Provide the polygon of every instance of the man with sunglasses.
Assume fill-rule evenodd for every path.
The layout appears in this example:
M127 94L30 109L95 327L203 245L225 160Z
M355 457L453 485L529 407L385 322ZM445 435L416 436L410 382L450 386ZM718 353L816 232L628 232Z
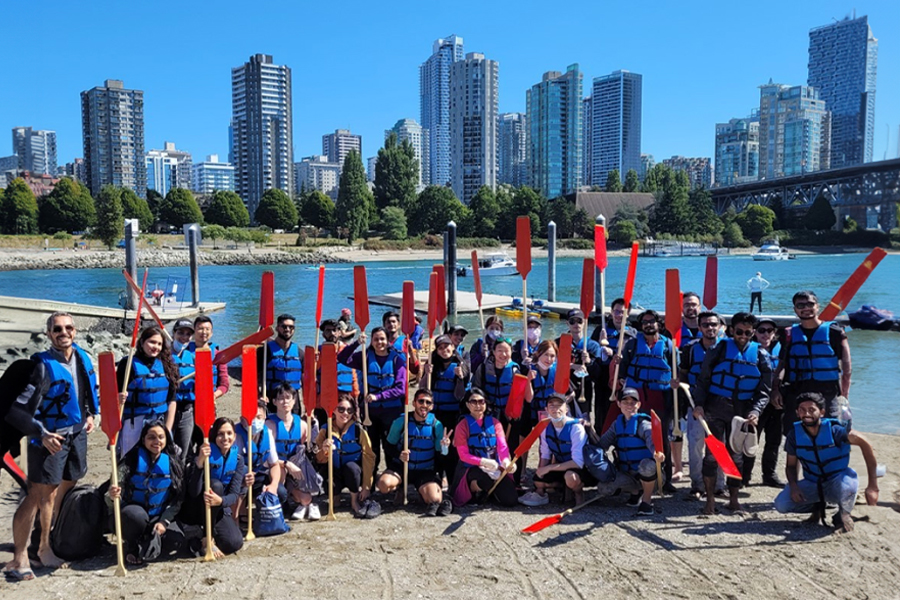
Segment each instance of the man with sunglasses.
M760 416L758 428L758 438L766 437L762 451L762 485L782 489L785 484L777 474L776 469L782 437L782 426L783 414L782 409L777 407L771 400ZM776 322L770 318L762 318L757 323L755 340L769 353L772 361L773 370L777 371L781 344L778 340L778 328ZM745 456L742 474L744 486L749 485L751 481L756 458Z
M568 331L572 337L571 354L571 376L570 380L577 403L574 408L575 416L590 421L590 414L592 410L595 384L600 379L602 350L598 342L585 336L587 324L584 313L579 309L571 309L567 315ZM562 338L557 338L555 343L559 346ZM566 351L561 346L559 352Z
M269 413L275 413L274 398L274 391L280 383L289 383L295 392L294 412L299 412L302 383L303 360L302 351L299 346L292 341L295 331L295 319L293 315L285 313L278 316L276 322L276 337L266 343L266 350L264 354L261 349L258 354L260 370L266 381L266 391L269 398ZM261 363L264 355L266 364Z
M759 417L769 400L772 377L771 357L754 339L754 331L757 321L755 315L740 312L733 315L731 322L734 337L722 340L704 358L694 394L695 406L693 413L696 420L705 419L712 435L727 445L736 467L740 471L743 462L744 448L732 447L731 430L734 417L738 416L746 419L747 424L756 427ZM711 515L717 512L714 493L718 465L712 453L707 449L702 468L707 500L702 514ZM727 478L730 500L727 507L734 514L744 514L738 499L738 492L742 483L741 479Z
M612 392L610 384L611 372L611 358L616 354L620 341L620 328L622 332L622 344L635 337L637 333L635 329L627 324L626 310L624 298L616 298L611 305L611 310L604 324L598 325L591 334L591 339L601 345L601 362L599 370L599 378L595 381L594 408L595 421L599 426L604 423L610 407ZM599 312L603 307L598 307Z
M12 426L28 436L28 494L16 511L13 521L14 555L5 568L6 577L21 581L34 579L27 553L27 547L36 514L40 510L41 535L37 555L43 567L59 567L65 562L55 555L50 545L52 518L65 494L87 473L87 435L94 430L94 415L98 414L97 379L90 356L74 342L77 333L72 316L58 311L47 319L47 334L51 343L51 349L31 356L34 366L29 383L12 404L6 418Z
M851 361L849 344L845 333L839 325L833 322L824 322L819 319L819 302L815 293L806 289L796 293L792 299L794 310L800 322L788 331L781 349L773 388L772 401L775 406L784 409L782 425L785 436L792 428L797 406L796 399L799 394L806 392L818 392L825 398L825 417L840 418L840 395L848 399L851 382Z

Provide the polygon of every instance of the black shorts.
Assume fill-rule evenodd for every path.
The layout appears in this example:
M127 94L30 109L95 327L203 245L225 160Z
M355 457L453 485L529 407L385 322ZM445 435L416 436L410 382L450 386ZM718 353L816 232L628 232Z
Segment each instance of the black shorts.
M76 481L84 477L87 472L87 433L85 428L76 434L65 434L61 444L61 450L55 454L51 454L43 445L40 437L30 439L28 445L28 478L31 482L50 485L58 485L63 481Z
M436 470L414 470L410 469L408 472L409 479L408 484L412 484L416 490L425 485L431 483L435 483L440 487L442 483L442 477L438 474ZM402 474L403 472L402 463L392 462L389 471L402 480Z
M539 477L536 473L533 478L533 481L548 484L565 484L564 474L569 471L550 471L543 477ZM578 469L570 469L578 474L584 486L592 486L597 484L598 480L585 468Z

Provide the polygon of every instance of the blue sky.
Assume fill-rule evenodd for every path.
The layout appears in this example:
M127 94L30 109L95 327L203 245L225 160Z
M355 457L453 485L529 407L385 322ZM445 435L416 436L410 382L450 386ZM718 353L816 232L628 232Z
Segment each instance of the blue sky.
M0 157L11 153L11 127L22 126L57 130L60 164L82 155L79 93L113 78L145 92L145 143L148 150L171 140L198 159L213 153L227 155L227 126L231 112L230 69L245 62L252 53L265 53L293 69L294 159L321 152L321 135L343 127L363 135L363 158L376 154L385 130L401 118L419 119L418 66L429 56L433 40L454 33L463 37L466 52L480 52L500 63L500 112L525 111L525 91L548 70L564 71L573 61L580 64L587 94L592 78L622 68L643 74L643 150L659 160L674 155L713 156L715 123L748 114L758 103L758 86L770 78L785 84L806 84L808 30L846 16L855 5L830 1L808 2L608 2L557 3L539 2L307 2L303 1L146 3L103 1L74 2L42 1L40 11L21 1L3 8L0 41L7 57L0 93ZM875 142L875 160L897 156L900 115L900 2L854 0L858 16L867 15L879 44Z

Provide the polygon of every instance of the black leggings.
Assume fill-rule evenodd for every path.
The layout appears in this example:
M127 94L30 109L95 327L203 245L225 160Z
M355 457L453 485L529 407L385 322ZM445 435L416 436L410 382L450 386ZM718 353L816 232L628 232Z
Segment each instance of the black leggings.
M150 517L142 506L135 504L129 504L121 508L121 524L124 549L126 553L136 553L139 541L152 535L153 526L159 521L159 517ZM178 522L171 522L162 536L162 556L175 552L181 547L184 541L184 534ZM114 524L111 523L111 530L114 530ZM111 521L115 517L111 514Z
M226 507L221 505L210 507L213 529L213 536L216 545L224 554L231 554L240 550L243 544L243 536L238 525L233 516L232 507ZM201 490L201 496L190 496L182 509L181 514L185 523L205 527L205 504ZM210 487L213 492L221 497L225 496L225 488L222 482L212 478Z
M516 490L514 481L508 477L504 477L497 486L492 495L501 506L508 507L516 506L518 502L518 496ZM493 487L496 482L490 476L479 468L473 466L467 470L465 477L467 485L474 481L476 482L481 491L485 493Z
M382 445L385 449L385 456L388 456L388 445L387 437L392 424L398 417L402 415L402 407L395 411L373 411L370 405L370 417L372 424L366 428L375 457L374 466L375 472L378 472L380 462Z

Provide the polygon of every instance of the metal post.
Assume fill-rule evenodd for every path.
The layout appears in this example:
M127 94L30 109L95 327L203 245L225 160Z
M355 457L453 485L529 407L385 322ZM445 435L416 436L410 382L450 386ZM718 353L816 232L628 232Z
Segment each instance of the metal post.
M137 219L125 219L124 224L125 258L125 268L134 281L137 281L136 240L139 233L139 223ZM135 292L126 284L126 309L133 310L137 307L140 300Z
M597 267L595 279L596 284L595 295L595 303L599 308L602 328L606 326L605 311L606 304L605 297L605 271ZM595 219L596 225L606 226L606 220L603 214L599 214Z
M199 307L200 303L199 282L198 264L199 262L199 225L193 224L187 231L190 261L190 272L192 291L192 307Z
M554 221L550 221L548 225L548 285L547 298L548 302L556 302L556 256L557 228Z
M447 224L445 239L445 269L447 281L446 285L448 293L448 301L447 312L452 318L454 322L456 321L457 307L456 297L457 293L457 229L455 222L451 221Z

